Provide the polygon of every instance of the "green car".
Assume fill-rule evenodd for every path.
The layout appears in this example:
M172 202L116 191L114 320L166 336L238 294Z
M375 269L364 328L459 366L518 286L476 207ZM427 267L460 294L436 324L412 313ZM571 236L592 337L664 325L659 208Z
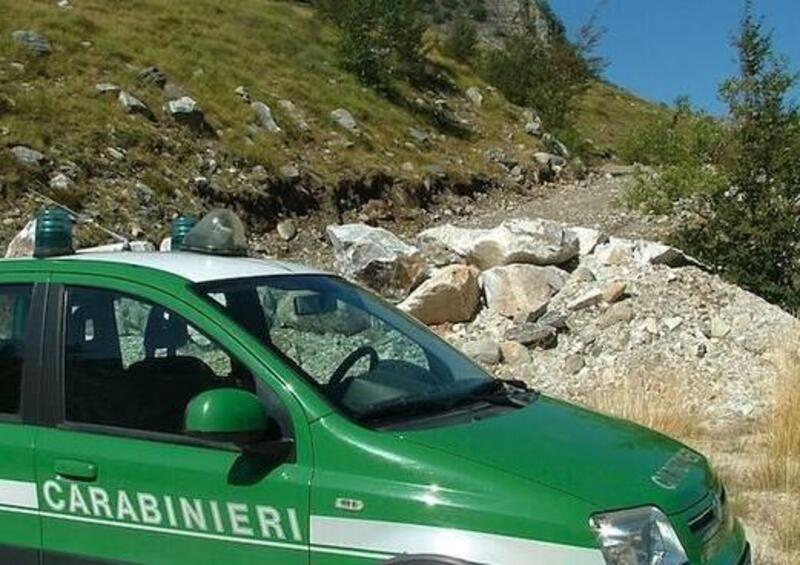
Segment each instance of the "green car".
M750 564L749 546L726 501L725 489L703 456L660 434L544 396L520 382L497 380L417 322L367 292L338 277L296 265L248 258L241 223L229 213L215 212L173 240L173 253L72 253L68 222L53 211L38 218L36 258L0 261L0 563L210 563L463 565L467 564Z

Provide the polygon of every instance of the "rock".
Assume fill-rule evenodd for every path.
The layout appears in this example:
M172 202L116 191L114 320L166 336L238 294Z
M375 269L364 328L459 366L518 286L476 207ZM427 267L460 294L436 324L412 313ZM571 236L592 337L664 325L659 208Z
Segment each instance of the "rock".
M350 112L342 108L340 108L331 112L331 118L342 128L354 134L360 134L360 129L355 119Z
M424 279L428 269L428 265L419 249L404 242L387 230L361 224L329 225L326 232L333 246L336 268L342 275L356 280L390 298L396 299L403 298Z
M286 114L297 129L303 132L311 131L311 127L308 123L304 113L290 100L283 99L278 101L279 108Z
M603 291L602 298L604 302L611 304L619 301L625 296L627 288L627 284L620 282L614 282Z
M118 86L111 83L99 83L95 85L95 90L99 93L104 95L107 94L117 96L122 89Z
M568 316L558 312L546 312L538 321L539 325L552 327L558 332L560 332L568 330Z
M33 255L35 244L36 220L31 220L11 241L8 246L5 255L6 258L10 258L29 257Z
M45 156L40 152L25 146L13 146L10 151L18 164L28 168L38 168L44 163Z
M427 253L444 260L463 260L482 269L488 269L498 266L520 263L539 265L560 265L570 260L578 255L579 247L577 236L556 222L532 219L530 220L509 220L493 230L473 230L447 225L426 230L419 235L417 241Z
M369 200L362 206L359 217L363 221L371 224L383 220L389 220L393 218L393 211L391 205L383 199L374 198Z
M173 100L168 101L165 106L165 110L172 118L181 123L185 124L198 131L208 132L211 128L206 121L205 116L198 104L193 98L186 96Z
M632 262L635 246L633 242L626 240L612 237L609 241L597 247L594 254L600 262L606 265L620 266Z
M252 102L251 96L245 86L240 85L234 91L236 96L243 102L249 104Z
M297 165L292 164L288 164L280 167L279 173L284 180L294 181L300 178L301 174L299 169Z
M480 280L488 308L502 315L510 318L524 316L545 306L549 303L553 295L563 287L567 277L567 273L554 267L545 267L518 264L493 268L483 273Z
M576 354L570 354L566 359L564 364L564 368L565 372L571 375L574 375L580 372L584 368L586 364L583 356Z
M50 188L55 190L62 191L68 191L75 187L75 183L68 176L63 173L58 173L50 178L49 184Z
M664 324L669 331L673 331L683 324L683 319L680 317L671 317L664 320Z
M164 88L168 80L166 75L156 67L153 66L142 69L138 74L137 79L144 84L150 84L162 89Z
M68 0L59 0L57 4L58 7L64 9L71 9L72 5L70 1Z
M417 143L424 146L429 144L430 140L429 134L423 130L413 127L409 127L408 130L409 136Z
M106 154L113 159L119 161L124 160L126 155L124 150L112 147L106 148Z
M474 241L468 254L468 261L483 269L516 263L526 263L538 265L560 265L577 256L579 249L579 243L576 236L565 229L559 223L543 220L533 219L529 220L508 220L499 227L479 237Z
M506 331L505 336L505 340L516 342L528 347L533 348L551 349L557 346L558 342L558 338L556 329L550 326L545 326L537 324L524 323L513 326Z
M165 97L168 101L173 100L177 100L188 96L188 92L179 85L173 82L167 82L163 88Z
M541 307L528 313L528 314L524 316L524 321L528 323L535 323L539 321L547 312L548 308L548 304L542 304Z
M579 255L584 256L591 254L597 246L608 241L608 236L599 230L579 227L570 227L569 230L577 236L579 243Z
M567 308L572 311L576 311L596 306L602 302L604 293L598 289L593 289L579 296L568 303Z
M451 265L437 271L416 289L411 294L399 307L404 311L412 315L424 323L430 325L439 325L445 323L457 323L471 321L475 316L480 306L480 289L478 281L479 271L473 267L458 265Z
M659 328L658 321L652 317L648 317L644 322L643 326L645 330L649 333L653 335L659 335Z
M120 90L118 96L118 100L120 104L127 113L137 115L141 115L152 121L155 121L155 116L146 104L131 94L123 90Z
M577 282L584 283L589 283L594 282L596 278L593 272L589 268L585 267L579 267L571 274L571 279Z
M712 338L719 339L724 339L731 333L731 326L722 318L716 316L711 319L709 325L707 335Z
M702 268L707 268L702 263L679 250L675 248L661 243L646 241L637 241L635 247L633 254L634 259L641 264L664 265L675 268L689 266L694 266Z
M466 96L473 106L479 109L482 105L483 100L483 96L480 91L477 87L473 86L466 90Z
M500 343L500 347L502 355L503 361L508 364L517 367L526 365L531 362L531 355L527 347L515 341L505 341Z
M295 223L292 219L287 219L277 224L276 229L279 236L285 241L290 241L296 237L297 233L297 227Z
M475 230L448 225L428 229L418 234L416 240L417 244L434 264L439 266L462 261L469 253L473 240L480 234L486 234L490 230Z
M634 311L633 307L629 301L614 304L603 313L598 320L597 324L600 328L605 329L620 323L630 323L634 318Z
M547 150L561 158L566 159L570 158L570 153L567 147L560 141L552 135L547 133L543 136L542 140Z
M496 342L485 340L475 341L465 343L461 348L462 352L475 361L487 365L495 365L500 362L502 353L500 347Z
M282 131L275 120L272 113L271 108L264 103L256 101L251 104L251 107L254 113L257 125L262 129L270 133L279 133Z
M155 196L155 191L150 187L146 184L140 181L136 181L133 188L136 195L140 202L145 206L151 203Z
M44 36L37 32L29 30L19 30L12 32L11 36L14 42L20 45L35 56L46 56L52 53L52 49L50 43Z
M526 134L536 137L540 137L543 132L543 127L541 118L533 112L527 109L523 114L524 130Z

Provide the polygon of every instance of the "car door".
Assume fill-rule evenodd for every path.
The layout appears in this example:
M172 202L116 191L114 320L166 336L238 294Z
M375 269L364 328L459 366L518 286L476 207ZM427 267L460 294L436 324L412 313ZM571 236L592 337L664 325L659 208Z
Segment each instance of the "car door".
M38 430L35 426L37 417L38 362L40 358L42 315L41 301L45 291L45 286L24 283L16 284L0 284L0 563L39 563L40 545L40 523L35 479L34 446ZM6 275L3 280L14 279Z
M62 330L55 348L61 353L47 380L52 427L41 430L37 442L36 464L42 511L42 543L46 563L113 561L152 563L214 563L255 562L291 564L308 563L308 516L311 467L308 431L297 409L271 388L266 370L218 324L180 301L147 287L87 285L84 277L71 284L67 276L52 309ZM234 446L199 442L182 434L183 409L192 397L208 389L222 387L245 388L257 394L294 442L294 452L281 460L241 454Z

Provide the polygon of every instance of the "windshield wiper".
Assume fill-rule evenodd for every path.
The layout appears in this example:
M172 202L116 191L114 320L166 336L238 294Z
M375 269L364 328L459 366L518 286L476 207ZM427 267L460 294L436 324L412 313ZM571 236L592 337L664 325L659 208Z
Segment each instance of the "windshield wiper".
M521 381L508 381L497 379L493 379L481 384L464 394L453 396L412 396L373 405L358 415L357 419L362 422L381 420L399 416L415 416L439 412L447 412L466 405L480 403L522 409L531 403L531 392L534 396L539 395L530 389Z
M492 379L492 380L482 383L467 393L454 399L454 406L462 405L471 403L482 402L500 406L506 406L516 408L523 408L531 403L530 393L534 393L534 398L537 393L528 388L524 382L498 379Z
M397 416L416 416L446 410L451 408L452 399L439 397L407 397L398 400L375 404L371 406L356 416L358 421L363 422L381 420Z

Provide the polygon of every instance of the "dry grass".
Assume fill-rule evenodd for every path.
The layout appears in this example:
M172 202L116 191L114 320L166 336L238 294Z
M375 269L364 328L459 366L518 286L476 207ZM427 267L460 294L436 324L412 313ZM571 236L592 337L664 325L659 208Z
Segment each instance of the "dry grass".
M620 386L597 393L586 399L588 404L603 412L642 424L697 446L707 455L726 482L735 512L745 523L759 563L787 565L800 563L800 348L787 347L776 359L777 375L773 407L759 422L722 433L709 431L687 401L680 376L660 371L656 380L652 376L656 371L649 371L650 379L643 375L626 378Z
M671 436L684 439L697 435L696 417L687 403L683 391L675 375L667 374L656 380L642 376L630 376L625 378L620 386L599 391L587 399L587 403L595 409L613 416L633 421Z
M766 445L764 458L756 468L752 480L753 488L764 490L775 490L800 494L800 352L792 351L781 356L778 363L780 376L775 392L774 410L765 422ZM798 530L798 540L800 543L800 530Z

